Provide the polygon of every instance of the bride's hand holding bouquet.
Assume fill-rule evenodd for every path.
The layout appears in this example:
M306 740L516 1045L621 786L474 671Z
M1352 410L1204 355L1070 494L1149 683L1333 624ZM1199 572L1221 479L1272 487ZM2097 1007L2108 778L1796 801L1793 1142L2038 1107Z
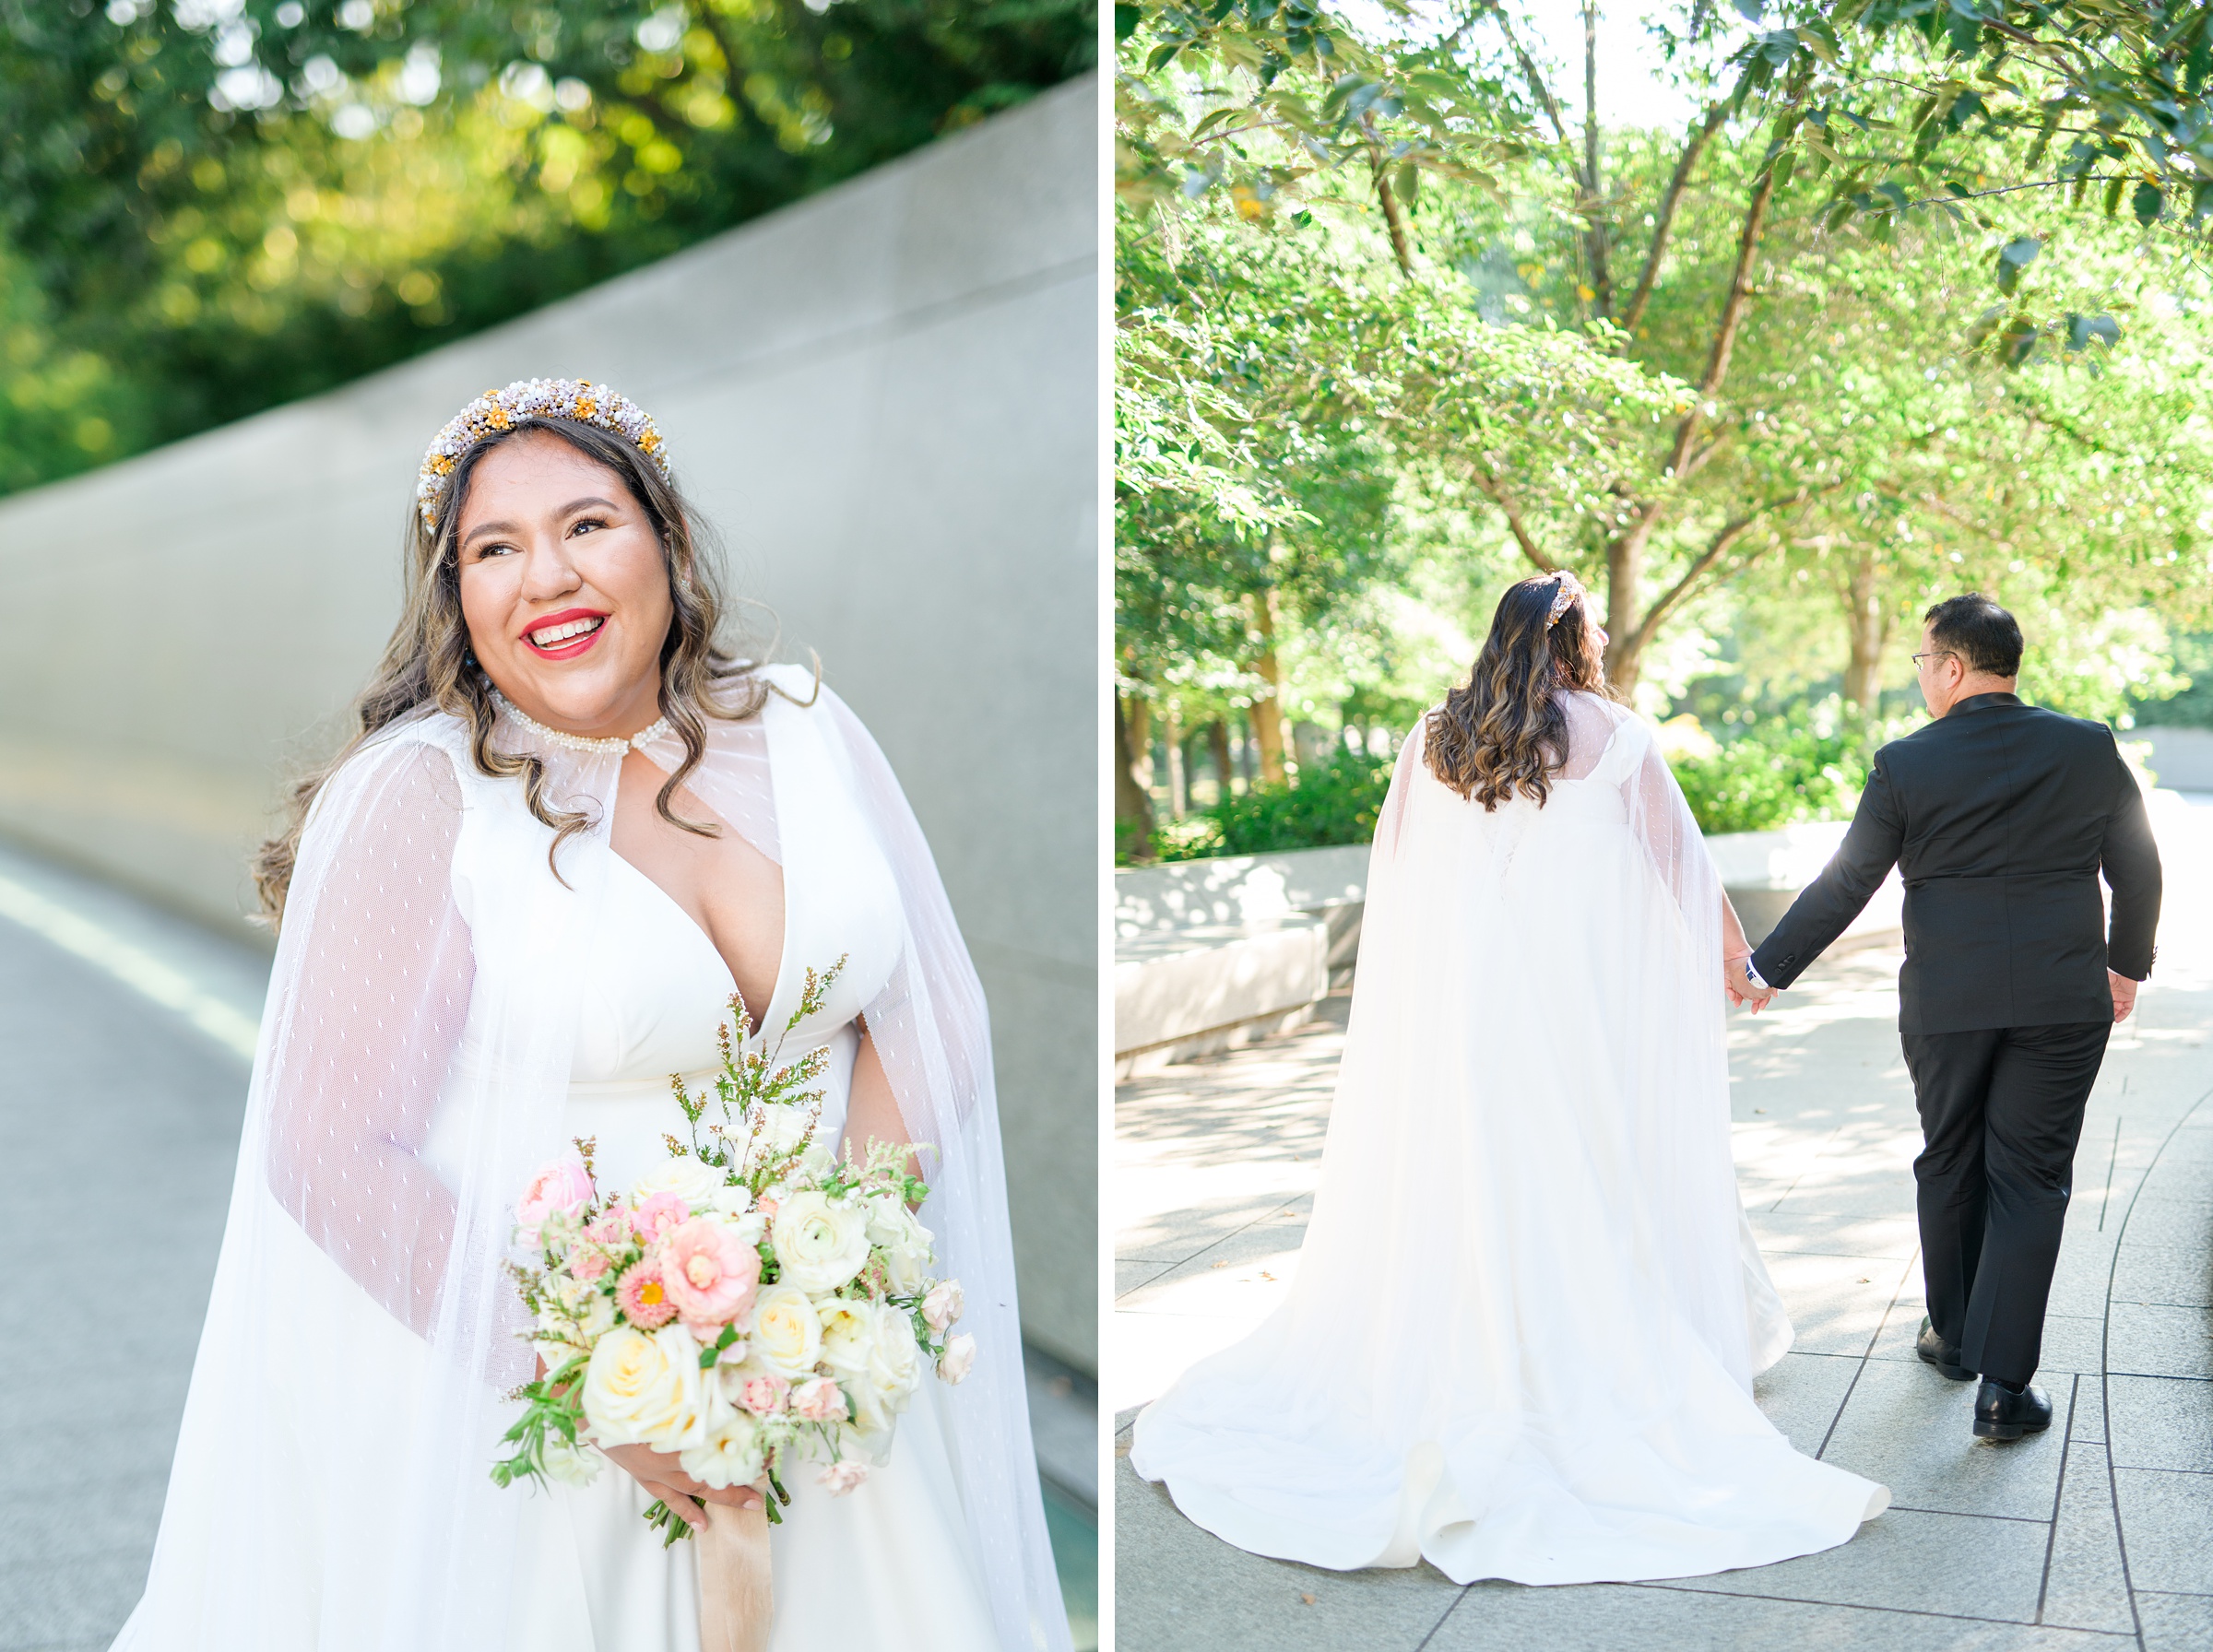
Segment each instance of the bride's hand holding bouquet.
M694 1498L748 1508L763 1491L770 1521L790 1499L784 1482L798 1462L820 1462L819 1481L834 1494L852 1491L888 1453L894 1423L932 1366L943 1381L959 1382L974 1361L974 1339L950 1332L963 1307L959 1283L931 1277L932 1237L913 1214L929 1187L908 1171L909 1145L871 1142L866 1153L841 1159L819 1139L826 1050L782 1066L765 1034L732 1036L722 1030L723 1070L696 1099L674 1080L690 1141L669 1136L671 1159L620 1195L600 1194L587 1141L537 1173L517 1206L517 1243L532 1260L512 1264L544 1371L519 1392L527 1407L505 1438L514 1450L492 1469L501 1485L524 1477L587 1483L608 1454L660 1496L646 1516L673 1542L702 1517ZM844 961L823 975L811 970L786 1034L820 1008ZM735 1026L749 1024L741 998L732 998Z

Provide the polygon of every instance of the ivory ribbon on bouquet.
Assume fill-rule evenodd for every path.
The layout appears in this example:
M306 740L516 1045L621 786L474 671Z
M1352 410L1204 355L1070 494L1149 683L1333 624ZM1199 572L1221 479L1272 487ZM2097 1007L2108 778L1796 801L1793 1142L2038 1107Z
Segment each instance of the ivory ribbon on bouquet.
M742 1510L705 1502L706 1525L694 1532L701 1598L700 1652L766 1652L773 1616L773 1588L768 1524L764 1504Z

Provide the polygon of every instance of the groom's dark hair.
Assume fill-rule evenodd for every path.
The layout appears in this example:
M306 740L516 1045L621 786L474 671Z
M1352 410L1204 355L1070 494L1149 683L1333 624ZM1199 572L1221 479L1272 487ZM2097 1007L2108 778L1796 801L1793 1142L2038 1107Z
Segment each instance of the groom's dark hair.
M1937 648L1954 653L1970 670L2002 678L2017 677L2024 646L2021 630L2013 616L1995 602L1978 593L1969 593L1935 604L1923 615L1931 641Z

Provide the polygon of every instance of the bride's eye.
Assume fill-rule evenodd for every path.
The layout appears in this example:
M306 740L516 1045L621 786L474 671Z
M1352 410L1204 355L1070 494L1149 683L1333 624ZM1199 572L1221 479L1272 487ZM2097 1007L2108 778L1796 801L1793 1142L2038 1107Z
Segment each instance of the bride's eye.
M606 524L602 519L587 517L580 520L572 525L570 532L572 537L586 532L606 527Z

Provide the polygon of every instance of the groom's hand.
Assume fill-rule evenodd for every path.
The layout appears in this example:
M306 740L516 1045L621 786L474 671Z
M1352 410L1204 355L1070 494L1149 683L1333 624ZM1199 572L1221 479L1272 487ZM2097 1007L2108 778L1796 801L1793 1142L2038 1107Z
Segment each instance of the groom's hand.
M1733 1008L1750 1003L1756 1015L1771 1001L1777 991L1772 986L1752 984L1746 970L1746 960L1741 957L1727 962L1724 966L1724 990Z
M2132 1011L2140 984L2136 981L2109 970L2108 974L2113 1010L2113 1020L2116 1024L2125 1021Z

